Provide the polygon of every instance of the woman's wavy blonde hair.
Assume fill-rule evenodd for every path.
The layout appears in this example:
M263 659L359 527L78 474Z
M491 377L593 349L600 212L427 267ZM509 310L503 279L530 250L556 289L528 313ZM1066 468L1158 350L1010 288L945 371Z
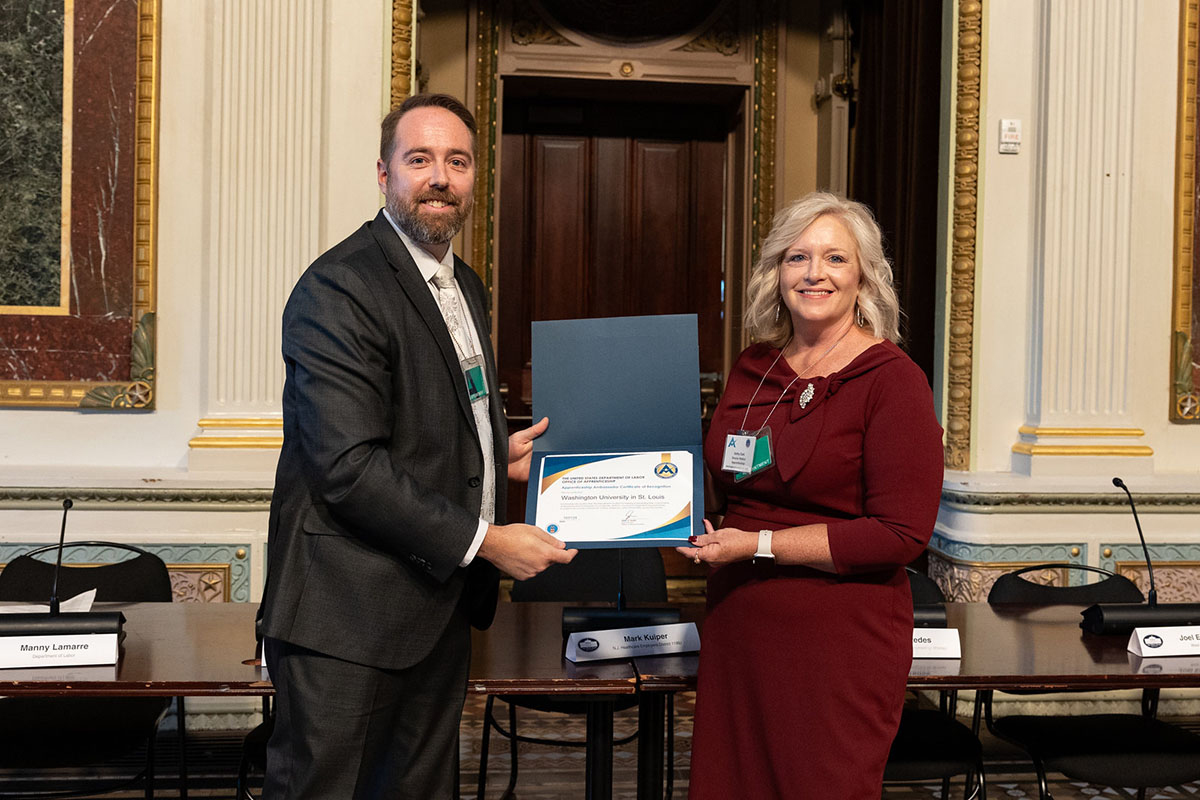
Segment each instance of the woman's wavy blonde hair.
M856 242L861 276L856 305L865 323L862 327L871 331L875 337L899 343L901 338L899 329L900 315L898 296L893 285L893 269L883 252L881 231L870 209L863 204L825 192L813 192L798 199L775 216L771 230L762 245L760 257L748 281L743 322L752 339L777 347L783 346L793 334L792 320L779 292L779 273L784 253L812 223L822 216L833 216L843 223Z

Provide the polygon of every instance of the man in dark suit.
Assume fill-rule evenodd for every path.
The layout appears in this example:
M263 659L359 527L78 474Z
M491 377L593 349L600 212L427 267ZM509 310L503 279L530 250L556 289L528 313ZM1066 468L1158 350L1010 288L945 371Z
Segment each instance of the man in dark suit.
M488 333L486 291L475 273L449 250L471 209L475 171L475 123L468 109L446 95L421 95L410 98L383 121L377 179L387 201L377 217L317 259L299 280L283 313L284 435L271 511L263 621L264 648L276 693L276 727L269 744L265 798L438 798L455 796L457 785L457 733L466 686L470 625L489 625L495 609L499 569L523 580L574 556L559 541L533 526L504 524L506 478L528 479L530 444L548 422L508 437Z

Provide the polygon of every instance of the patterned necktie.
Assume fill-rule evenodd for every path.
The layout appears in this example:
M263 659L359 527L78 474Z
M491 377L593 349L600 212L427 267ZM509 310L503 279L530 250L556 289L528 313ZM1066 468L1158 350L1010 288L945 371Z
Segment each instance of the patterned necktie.
M457 355L460 361L476 353L469 352L471 340L458 296L451 266L442 264L431 280L437 288L438 304L454 344ZM495 488L496 482L492 440L493 436L489 409L490 387L489 395L473 401L471 406L484 463L483 488L480 516L489 522L495 522Z

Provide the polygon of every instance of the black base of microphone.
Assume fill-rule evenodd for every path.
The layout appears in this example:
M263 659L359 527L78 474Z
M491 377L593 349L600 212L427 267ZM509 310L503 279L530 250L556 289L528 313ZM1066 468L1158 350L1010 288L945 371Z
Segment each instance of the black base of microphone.
M84 612L51 614L47 613L30 613L0 614L0 636L35 636L121 633L125 618L121 612L93 612Z
M1159 627L1200 625L1200 603L1179 603L1159 604L1153 607L1146 604L1105 603L1093 605L1081 612L1083 617L1080 626L1084 631L1095 634L1127 634L1137 627Z
M630 608L620 609L612 607L568 607L563 608L562 629L564 638L576 632L614 629L678 623L681 618L680 608Z
M943 628L947 626L947 614L945 606L941 604L933 604L929 605L915 605L913 609L914 621L914 628Z

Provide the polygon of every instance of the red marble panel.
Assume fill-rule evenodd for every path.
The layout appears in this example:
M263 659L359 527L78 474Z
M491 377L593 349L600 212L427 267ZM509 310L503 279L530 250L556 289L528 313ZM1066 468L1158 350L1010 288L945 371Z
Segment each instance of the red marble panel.
M133 320L133 242L135 110L138 0L75 0L70 248L71 283L69 316L0 315L0 379L115 381L128 380Z

